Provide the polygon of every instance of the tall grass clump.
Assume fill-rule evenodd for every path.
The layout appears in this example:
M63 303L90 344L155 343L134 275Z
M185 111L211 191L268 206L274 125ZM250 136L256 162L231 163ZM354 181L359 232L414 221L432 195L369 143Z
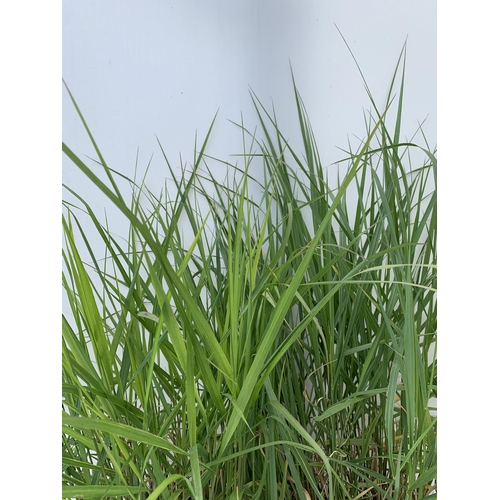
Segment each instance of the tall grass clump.
M241 125L243 148L236 165L228 165L228 176L223 182L211 175L211 159L205 153L210 131L196 151L191 167L178 175L165 156L165 162L176 188L155 195L143 181L130 180L130 192L117 187L123 177L106 164L74 100L75 106L94 145L98 160L91 168L64 143L63 152L129 221L128 241L120 240L80 194L68 185L64 216L63 285L71 313L63 317L63 497L82 499L173 499L214 500L407 499L436 498L436 419L431 402L436 396L436 158L429 148L400 140L403 76L397 97L379 113L372 98L373 113L366 118L366 139L336 167L322 165L302 100L295 87L297 118L303 141L300 151L284 139L275 116L252 94L262 135L252 134ZM88 217L105 247L105 255L96 255L81 222ZM420 166L411 165L410 151L426 155ZM388 125L387 108L394 112L394 124ZM396 89L396 71L389 95Z

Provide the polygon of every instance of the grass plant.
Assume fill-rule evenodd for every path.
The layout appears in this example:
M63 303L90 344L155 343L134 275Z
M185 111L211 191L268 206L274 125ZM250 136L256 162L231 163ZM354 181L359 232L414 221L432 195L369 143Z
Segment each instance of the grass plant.
M305 109L294 82L297 116L303 142L299 150L286 142L275 115L251 94L260 124L260 136L241 125L243 151L222 182L211 175L211 159L205 153L211 130L196 151L191 166L179 175L163 155L176 188L154 196L143 180L129 179L130 193L117 188L123 177L106 163L74 99L74 103L99 158L92 168L63 143L63 152L129 221L129 240L122 242L73 188L65 186L73 201L64 202L63 286L71 312L63 317L63 498L100 498L210 500L409 499L436 498L436 418L430 403L436 396L436 157L427 144L423 147L400 139L405 67L399 81L396 70L389 95L400 94L379 112L372 98L373 113L366 118L366 139L337 166L323 167ZM96 255L82 226L82 217L89 217L106 249L104 259ZM422 166L411 166L410 151L426 154ZM386 110L395 110L395 122L389 127ZM397 66L404 66L404 51Z

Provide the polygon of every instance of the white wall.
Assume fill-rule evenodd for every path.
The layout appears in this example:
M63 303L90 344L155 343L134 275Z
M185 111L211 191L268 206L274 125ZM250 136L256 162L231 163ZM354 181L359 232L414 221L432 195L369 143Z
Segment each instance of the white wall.
M370 104L354 62L335 25L339 28L354 52L378 104L383 105L400 51L408 36L408 43L403 137L413 135L419 122L428 117L424 129L432 148L436 142L436 0L197 0L118 0L75 2L67 0L63 4L63 77L74 95L109 165L128 175L133 175L137 149L141 172L154 152L155 156L149 182L150 187L160 186L167 174L155 136L159 138L172 163L178 167L179 151L187 161L192 157L195 130L204 135L218 108L218 119L208 152L222 159L241 151L241 133L228 120L239 121L241 111L247 125L256 121L248 91L249 85L267 106L274 100L280 122L292 141L297 135L290 69L290 62L310 117L325 165L344 156L337 147L347 147L347 135L364 137L363 108L370 109ZM63 140L78 154L96 157L67 95L63 89ZM63 159L63 180L83 193L101 215L105 200L93 191L68 161Z

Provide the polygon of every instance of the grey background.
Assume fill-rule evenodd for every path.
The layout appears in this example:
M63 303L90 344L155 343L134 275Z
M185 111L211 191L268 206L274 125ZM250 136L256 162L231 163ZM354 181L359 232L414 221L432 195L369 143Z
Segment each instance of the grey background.
M378 106L383 107L400 52L407 38L407 63L402 138L410 138L425 119L424 130L432 150L436 143L436 0L351 0L347 1L261 0L148 1L108 0L107 1L63 2L63 77L77 101L108 164L126 175L133 175L137 152L139 170L143 172L150 158L154 154L148 185L153 189L162 185L167 174L155 134L159 139L173 166L180 166L179 153L188 164L193 154L195 131L203 138L217 110L219 114L207 153L224 160L242 151L241 132L228 120L239 121L241 112L246 126L253 127L257 120L249 94L250 86L266 106L274 104L282 129L293 144L299 145L290 64L311 120L324 165L345 157L340 148L347 148L349 138L355 146L365 134L363 110L371 106L355 63L335 25L339 28L354 53ZM96 156L67 94L63 88L63 140L79 155ZM62 181L78 189L98 210L107 204L64 157Z

